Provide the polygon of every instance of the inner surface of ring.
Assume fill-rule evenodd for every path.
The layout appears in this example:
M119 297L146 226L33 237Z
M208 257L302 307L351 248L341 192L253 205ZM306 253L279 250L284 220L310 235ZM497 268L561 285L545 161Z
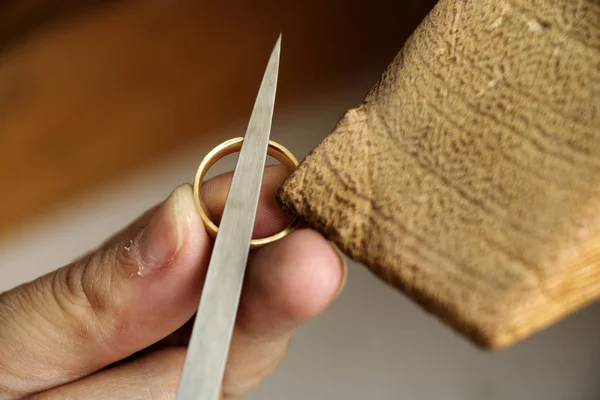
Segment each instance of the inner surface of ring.
M202 209L201 214L211 236L215 237L218 230L217 225L209 218L207 209L202 199L200 189L206 174L211 167L222 158L226 156L240 151L243 143L243 138L236 138L223 143L221 146L218 146L209 153L201 165L200 175L196 177L197 192L196 194L199 205ZM282 146L270 140L267 154L278 161L292 173L298 167L298 162L290 152ZM278 239L286 235L293 227L296 221L292 220L285 229L273 235L263 238L252 239L252 247L256 247Z

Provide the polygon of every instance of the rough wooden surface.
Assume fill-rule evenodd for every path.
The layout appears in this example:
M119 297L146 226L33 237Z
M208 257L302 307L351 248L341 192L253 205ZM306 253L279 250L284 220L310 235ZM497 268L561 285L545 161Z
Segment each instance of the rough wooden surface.
M192 143L203 141L208 148L226 139L215 134L248 119L268 56L279 33L283 33L282 63L278 91L278 114L315 90L337 84L355 71L378 66L372 78L377 80L377 69L383 69L434 3L430 0L416 4L400 4L395 0L374 0L370 2L348 2L344 0L289 2L276 0L211 2L190 0L111 0L26 0L0 2L0 184L3 188L0 203L0 235L10 235L15 228L65 203L76 202L79 196L113 181L174 154Z
M442 0L422 23L360 106L347 112L333 132L304 161L283 186L278 197L284 206L330 237L347 253L476 343L492 350L510 346L596 299L600 294L600 2L593 0L542 1Z

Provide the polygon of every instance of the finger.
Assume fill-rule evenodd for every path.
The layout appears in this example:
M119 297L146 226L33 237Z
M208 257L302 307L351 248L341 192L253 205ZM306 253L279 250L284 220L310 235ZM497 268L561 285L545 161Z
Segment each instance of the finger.
M266 237L277 233L285 228L291 221L291 217L283 212L276 200L276 193L277 189L283 182L285 178L289 175L289 171L283 165L274 165L266 168L262 183L253 234L253 238ZM200 192L207 209L207 213L213 222L218 225L220 221L231 182L233 173L226 173L207 181L202 187Z
M163 338L185 323L195 312L208 259L210 243L196 211L189 185L184 185L175 190L155 212L142 218L98 250L78 261L0 296L0 391L11 399L77 379L127 356Z
M98 400L114 399L143 400L162 400L175 398L181 369L185 355L185 348L175 347L158 351L124 364L107 369L72 383L31 396L28 400L50 400L75 399Z
M297 230L280 241L260 249L251 257L246 278L223 386L224 399L240 399L255 386L278 365L286 353L293 332L299 325L323 312L339 293L345 282L346 268L339 252L319 234L312 230Z

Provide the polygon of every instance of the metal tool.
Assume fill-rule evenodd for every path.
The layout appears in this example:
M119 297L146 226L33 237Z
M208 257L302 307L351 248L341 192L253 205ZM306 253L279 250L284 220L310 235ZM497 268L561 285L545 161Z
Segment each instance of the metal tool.
M249 251L285 236L293 226L269 238L252 241L252 236L267 153L292 169L299 164L289 151L282 146L269 140L273 114L279 66L281 39L280 35L270 56L249 122L245 136L226 141L211 151L200 164L194 183L194 195L197 207L209 234L216 236L211 258L184 365L177 395L177 400L219 400L223 378L238 307ZM200 196L200 186L205 173L220 157L238 150L240 152L218 230L207 215Z

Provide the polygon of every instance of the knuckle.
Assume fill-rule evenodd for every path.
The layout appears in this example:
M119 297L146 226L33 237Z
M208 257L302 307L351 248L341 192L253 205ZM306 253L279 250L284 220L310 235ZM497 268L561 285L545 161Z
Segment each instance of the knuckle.
M51 284L51 293L62 314L72 323L71 329L78 339L107 341L114 336L115 330L122 329L123 322L127 320L121 317L123 308L114 289L114 269L115 258L112 249L102 249L69 266L60 269L54 274Z
M83 275L86 268L87 260L83 265L79 264L73 265L59 269L52 276L50 287L50 292L55 304L57 305L59 313L59 320L68 324L70 332L78 339L87 340L94 336L91 321L95 309L93 301L93 297L89 296L89 291L84 288L83 279Z

